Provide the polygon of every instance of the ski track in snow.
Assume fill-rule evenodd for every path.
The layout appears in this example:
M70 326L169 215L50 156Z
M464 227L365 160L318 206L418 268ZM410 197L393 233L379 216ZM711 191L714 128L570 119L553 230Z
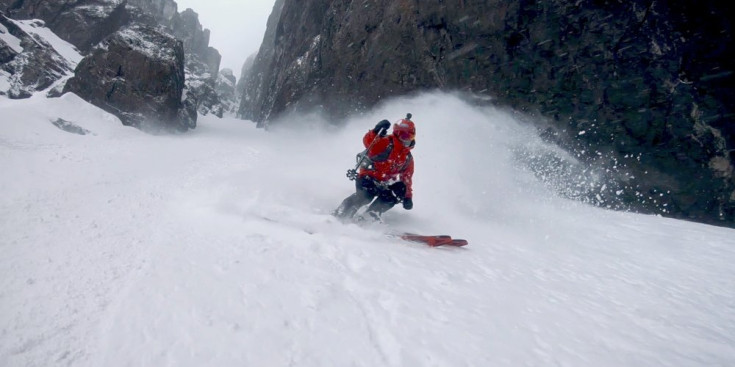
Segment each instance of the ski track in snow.
M0 124L0 220L0 366L422 366L727 366L735 364L735 230L660 218L605 211L557 199L513 165L508 148L534 140L506 114L471 107L449 95L429 95L393 102L340 130L321 129L316 122L307 129L262 131L243 121L202 117L196 130L181 136L150 136L120 125L118 120L68 94L60 99L0 100L3 120ZM385 215L385 224L360 226L338 222L328 214L354 188L343 174L353 163L363 133L382 118L394 119L412 111L418 127L414 211L396 208ZM385 233L403 231L461 236L471 241L467 248L432 248L391 238ZM63 132L49 123L60 116L95 133L84 137Z

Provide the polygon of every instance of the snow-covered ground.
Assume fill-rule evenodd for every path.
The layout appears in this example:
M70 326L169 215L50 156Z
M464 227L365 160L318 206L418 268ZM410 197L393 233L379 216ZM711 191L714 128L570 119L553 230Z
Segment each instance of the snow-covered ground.
M59 99L0 100L0 366L694 366L733 366L735 357L735 230L655 217L606 211L557 198L520 165L515 155L548 148L510 116L496 110L474 108L449 95L428 95L391 102L340 130L323 126L316 117L301 116L293 124L302 128L256 129L250 122L202 117L196 130L180 136L151 136L120 125L119 120L69 94ZM385 215L385 224L362 226L337 222L329 214L354 188L345 176L361 146L362 134L383 118L395 120L411 112L418 127L413 211L396 208ZM466 248L431 248L385 236L394 231L447 234L468 239ZM85 136L67 133L50 124L60 117L93 132Z

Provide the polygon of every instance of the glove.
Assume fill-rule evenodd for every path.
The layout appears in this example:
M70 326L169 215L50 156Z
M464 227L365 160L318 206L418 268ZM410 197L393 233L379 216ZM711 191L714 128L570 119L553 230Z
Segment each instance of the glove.
M372 131L377 134L381 136L385 136L387 132L388 129L390 128L391 124L388 120L383 120L378 123Z
M402 204L404 209L409 210L411 210L413 207L413 203L411 198L405 198Z

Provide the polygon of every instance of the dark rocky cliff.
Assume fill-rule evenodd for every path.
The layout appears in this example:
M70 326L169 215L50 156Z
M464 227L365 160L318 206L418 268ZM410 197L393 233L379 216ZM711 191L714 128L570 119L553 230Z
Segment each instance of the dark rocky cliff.
M264 122L269 116L272 111L282 111L286 104L276 107L274 102L278 87L279 74L283 75L282 61L276 59L281 59L287 37L280 35L278 30L281 22L281 14L286 0L276 0L273 10L268 20L263 42L254 60L248 59L243 66L240 84L242 91L241 103L238 115L242 118L258 122ZM288 59L295 62L294 55L289 55ZM301 42L303 35L294 34ZM281 36L281 40L276 39Z
M301 108L319 108L336 118L370 107L385 98L429 89L460 90L493 97L495 102L530 114L546 122L544 135L572 151L583 160L607 171L617 183L593 199L602 205L616 206L619 199L638 210L727 225L735 224L735 183L734 172L735 127L733 123L735 103L731 4L719 1L587 0L436 1L394 0L349 1L317 0L285 0L275 9L243 98L240 115L261 123L283 112Z

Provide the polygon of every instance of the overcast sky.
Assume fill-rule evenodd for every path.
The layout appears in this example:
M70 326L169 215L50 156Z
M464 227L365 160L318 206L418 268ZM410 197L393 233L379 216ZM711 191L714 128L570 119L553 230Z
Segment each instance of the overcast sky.
M176 0L179 12L191 7L199 15L199 19L203 27L211 30L210 45L218 50L222 56L221 68L230 68L238 78L243 63L248 56L257 52L262 41L268 17L276 0Z

